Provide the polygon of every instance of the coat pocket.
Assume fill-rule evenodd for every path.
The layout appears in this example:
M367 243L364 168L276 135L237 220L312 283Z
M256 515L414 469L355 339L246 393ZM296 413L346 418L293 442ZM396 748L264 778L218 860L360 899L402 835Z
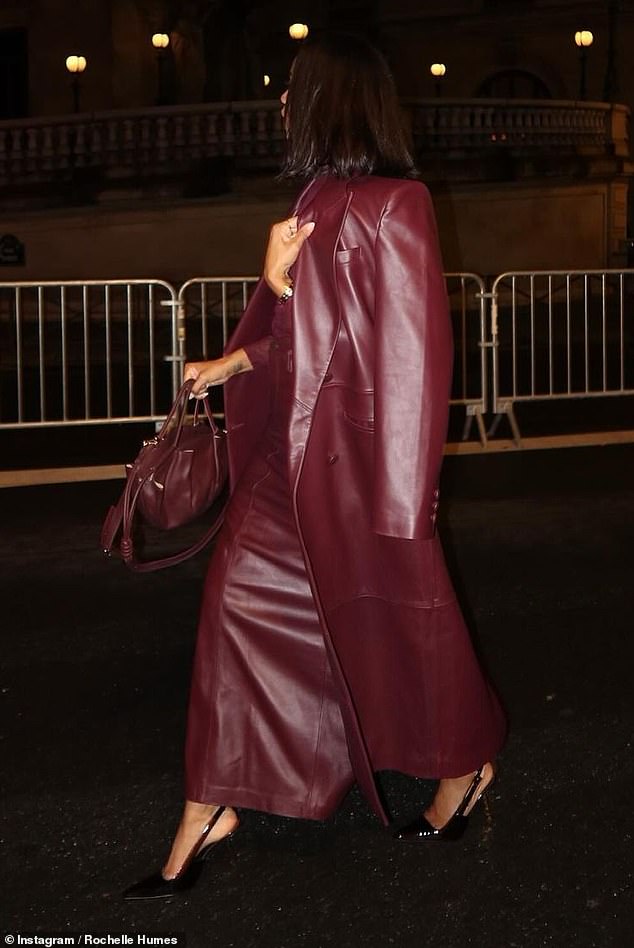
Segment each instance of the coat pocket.
M348 249L337 250L335 254L335 259L337 264L347 264L361 258L361 246L356 246Z
M343 400L342 409L343 417L346 423L361 431L368 432L374 431L374 391L360 392L355 392L347 389Z
M359 430L367 432L374 432L374 418L359 418L350 414L350 413L344 410L343 414L346 421L348 423Z

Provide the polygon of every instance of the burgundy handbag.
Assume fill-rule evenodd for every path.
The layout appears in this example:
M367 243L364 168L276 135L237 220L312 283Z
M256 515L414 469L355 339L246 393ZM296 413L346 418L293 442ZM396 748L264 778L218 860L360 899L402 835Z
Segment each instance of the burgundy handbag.
M189 416L187 410L193 379L183 384L166 419L156 437L146 441L133 464L127 466L127 482L119 501L109 509L102 528L101 542L104 553L111 553L120 529L119 550L126 565L135 571L151 571L179 563L195 554L205 546L219 530L223 519L222 511L199 541L185 550L156 560L140 561L134 556L133 527L137 514L150 525L167 531L186 524L209 509L222 491L227 478L226 433L217 427L208 403L208 398L196 400L193 416Z

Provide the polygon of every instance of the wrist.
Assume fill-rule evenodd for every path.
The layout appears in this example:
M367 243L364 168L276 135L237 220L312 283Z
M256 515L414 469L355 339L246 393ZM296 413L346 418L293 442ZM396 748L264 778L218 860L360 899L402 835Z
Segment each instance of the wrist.
M293 283L292 279L287 272L278 273L280 272L266 276L266 281L273 293L278 298L283 295L284 291L290 286L292 287Z
M244 348L241 348L229 354L226 358L228 374L229 376L242 373L249 370L253 367Z

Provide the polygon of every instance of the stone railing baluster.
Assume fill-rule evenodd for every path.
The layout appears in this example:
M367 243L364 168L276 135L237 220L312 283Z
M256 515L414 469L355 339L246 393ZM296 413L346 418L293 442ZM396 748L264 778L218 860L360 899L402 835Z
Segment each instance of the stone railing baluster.
M216 157L219 153L218 115L214 112L209 112L206 117L206 127L204 151L206 157Z
M73 154L75 167L85 167L87 163L86 146L86 127L83 122L74 126L72 130L73 136Z
M31 127L26 130L27 143L26 162L26 171L29 176L37 176L39 169L39 161L41 152L39 146L39 137L37 128Z
M202 146L201 125L202 117L198 114L192 114L188 129L188 140L187 145L189 158L200 158L202 154Z
M10 163L10 170L12 178L16 178L21 175L22 169L23 152L22 139L23 134L22 129L14 129L11 138Z
M54 161L56 169L65 170L70 167L71 148L70 145L70 131L68 125L62 124L57 127L57 139L55 151L55 159Z
M231 106L223 113L222 118L221 145L221 154L228 156L235 156L235 150L234 115Z

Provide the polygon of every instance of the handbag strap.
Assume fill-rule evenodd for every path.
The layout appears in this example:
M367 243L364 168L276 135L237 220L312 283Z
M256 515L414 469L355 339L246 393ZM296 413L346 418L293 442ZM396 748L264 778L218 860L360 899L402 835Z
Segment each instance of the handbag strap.
M130 475L119 501L110 508L102 529L101 542L105 554L109 556L117 534L121 528L120 552L127 567L137 572L148 572L175 565L193 556L205 547L219 531L224 519L224 507L203 536L195 543L186 549L166 557L142 562L136 558L132 534L132 526L138 498L145 483L154 474L151 467L143 477ZM188 380L181 387L172 407L155 439L155 443L162 441L170 430L173 421L176 428L175 445L179 441L185 418L187 406L194 380ZM217 461L217 451L221 433L215 421L207 398L199 399L194 412L194 421L198 415L200 401L204 401L204 407L211 429Z

